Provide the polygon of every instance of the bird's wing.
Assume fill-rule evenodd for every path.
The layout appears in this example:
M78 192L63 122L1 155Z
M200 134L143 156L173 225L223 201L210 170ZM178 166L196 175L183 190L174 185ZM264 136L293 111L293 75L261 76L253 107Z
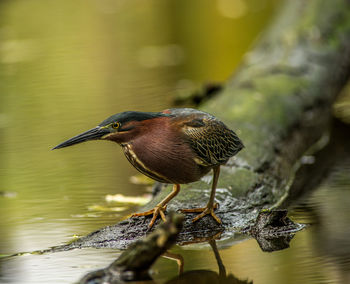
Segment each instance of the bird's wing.
M188 138L188 140L192 148L197 155L196 162L205 166L211 166L226 163L228 159L238 153L244 146L236 134L231 130L225 126L225 124L211 116L206 116L199 118L193 118L183 123L182 130Z

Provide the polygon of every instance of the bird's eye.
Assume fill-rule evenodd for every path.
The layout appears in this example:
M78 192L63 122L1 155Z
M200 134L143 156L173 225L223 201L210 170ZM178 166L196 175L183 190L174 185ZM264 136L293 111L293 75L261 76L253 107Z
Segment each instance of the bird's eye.
M112 124L112 128L117 129L120 127L120 123L119 122L115 122Z

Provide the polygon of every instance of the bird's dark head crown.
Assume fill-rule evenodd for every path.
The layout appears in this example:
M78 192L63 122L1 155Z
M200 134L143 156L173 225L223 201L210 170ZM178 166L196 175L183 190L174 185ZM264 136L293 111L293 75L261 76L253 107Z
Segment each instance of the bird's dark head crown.
M169 116L169 114L165 114L160 112L148 112L130 111L126 111L124 112L118 113L109 117L99 124L100 127L106 126L114 122L118 122L122 124L132 121L141 121L155 118L160 117Z

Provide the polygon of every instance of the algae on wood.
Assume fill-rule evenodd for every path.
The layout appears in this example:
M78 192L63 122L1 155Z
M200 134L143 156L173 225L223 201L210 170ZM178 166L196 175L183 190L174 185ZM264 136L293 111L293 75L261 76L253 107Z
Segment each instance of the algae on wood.
M350 3L345 0L324 1L320 0L290 0L283 4L276 18L253 50L247 54L241 67L218 93L215 97L198 107L217 116L238 133L247 147L222 167L216 198L220 204L217 214L223 221L222 225L218 225L208 216L193 225L190 221L194 215L186 213L184 227L179 237L179 243L212 236L218 232L224 231L224 236L231 237L236 232L254 222L261 209L276 207L289 195L289 189L301 157L309 149L323 136L329 127L331 104L350 76ZM82 247L106 247L123 248L147 233L148 217L138 217L129 219L95 232L60 249L68 249ZM168 204L168 211L205 205L209 198L210 185L204 181L182 186L181 193ZM171 188L166 188L143 209L151 208L169 192ZM203 180L210 181L210 176Z

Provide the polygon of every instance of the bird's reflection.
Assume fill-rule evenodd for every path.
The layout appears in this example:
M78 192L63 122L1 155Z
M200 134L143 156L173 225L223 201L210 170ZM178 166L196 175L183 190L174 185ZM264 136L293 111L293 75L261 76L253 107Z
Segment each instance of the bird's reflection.
M162 255L164 256L162 257L167 258L176 261L176 262L178 266L178 274L181 275L183 273L184 269L184 259L182 255L180 254L173 253L169 251L168 251Z
M168 284L180 283L184 283L213 284L211 283L243 284L254 283L251 281L237 279L234 275L230 274L227 275L225 266L224 265L218 249L217 247L216 240L212 238L208 242L211 247L215 257L218 267L219 272L208 270L194 270L188 271L181 273L176 277L166 282Z
M207 240L214 254L218 267L218 272L210 270L192 270L184 272L185 261L181 254L172 253L168 251L162 255L164 257L176 261L178 265L178 275L174 278L165 282L168 284L181 283L216 284L214 283L241 284L252 284L252 281L238 279L232 274L227 275L225 267L216 244L216 238L220 238L220 235L216 235ZM125 283L118 275L118 271L114 271L114 273L109 273L108 280L106 277L105 269L91 272L84 277L79 283L90 284L97 284L102 283L106 284ZM132 283L140 283L157 284L158 282L151 278L152 277L148 274L139 279L130 279ZM203 239L197 241L197 242L203 242ZM111 278L111 275L116 276Z
M253 281L239 279L232 274L227 274L226 269L221 257L216 243L221 237L222 232L214 233L213 236L196 238L190 241L182 242L182 246L208 242L214 254L218 268L218 272L210 270L192 270L184 272L185 260L181 254L176 254L168 251L161 256L176 261L178 265L178 275L174 278L165 282L170 284L175 283L223 283L242 284L253 283ZM292 228L295 224L287 216L286 210L276 210L272 211L262 212L259 216L255 225L251 227L251 232L255 227L257 234L249 234L254 237L263 251L270 251L280 250L289 247L289 242L295 233L288 233L273 235L277 232L284 232L284 228ZM121 276L119 270L112 270L117 267L111 265L105 269L89 273L83 278L80 283L93 284L102 283L106 284L121 283L127 279L137 283L157 283L146 270L142 273L131 274L129 279L125 273ZM137 278L135 280L135 274Z

